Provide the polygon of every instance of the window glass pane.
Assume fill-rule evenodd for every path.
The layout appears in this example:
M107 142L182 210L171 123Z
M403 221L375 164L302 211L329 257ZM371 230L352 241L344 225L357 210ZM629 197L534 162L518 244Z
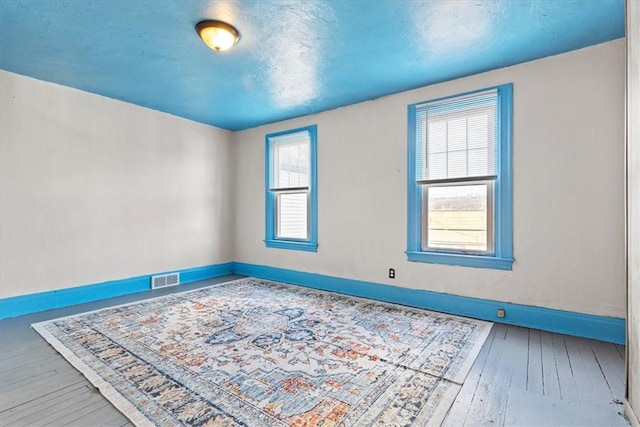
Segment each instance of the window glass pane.
M296 142L294 143L279 143L274 146L274 156L273 185L277 188L309 187L309 181L310 162L309 149L309 142Z
M435 249L447 249L477 252L487 252L489 247L487 222L488 206L488 184L472 185L444 186L432 186L425 189L425 202L427 210L426 227L426 246L422 250Z
M277 195L277 238L308 239L307 214L307 200L308 202L307 192L302 192L298 193L281 193Z

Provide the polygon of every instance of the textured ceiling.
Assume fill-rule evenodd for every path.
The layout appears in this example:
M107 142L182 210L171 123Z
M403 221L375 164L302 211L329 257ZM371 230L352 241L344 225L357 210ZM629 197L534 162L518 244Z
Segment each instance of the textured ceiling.
M0 65L2 69L118 99L233 131L334 108L413 88L573 50L624 36L624 0L268 0L232 1L172 0L0 0ZM193 28L202 19L221 19L239 28L241 40L231 51L216 53L204 45Z

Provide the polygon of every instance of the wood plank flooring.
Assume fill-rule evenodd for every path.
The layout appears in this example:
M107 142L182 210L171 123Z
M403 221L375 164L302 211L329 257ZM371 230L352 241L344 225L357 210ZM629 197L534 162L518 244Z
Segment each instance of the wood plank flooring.
M450 427L465 426L629 426L623 416L624 378L624 347L607 343L496 323L443 424ZM0 427L41 426L130 426L129 420L117 410L77 371L72 367L30 327L32 323L218 283L243 277L232 275L211 280L119 297L0 321Z
M624 347L608 343L501 324L495 324L488 339L479 355L445 421L444 426L603 426L629 426L623 415L624 377Z

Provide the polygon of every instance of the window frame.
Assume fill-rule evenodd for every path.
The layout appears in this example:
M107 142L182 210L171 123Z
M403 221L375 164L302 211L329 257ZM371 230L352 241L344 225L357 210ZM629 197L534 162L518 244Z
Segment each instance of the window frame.
M282 249L298 250L312 252L317 252L317 130L317 124L269 134L265 135L265 243L266 247ZM278 195L282 193L301 192L300 188L293 189L279 189L275 192L272 186L272 143L277 143L272 139L302 132L307 132L309 136L309 160L310 164L309 179L309 185L307 191L307 229L308 239L287 238L277 237L277 223Z
M406 253L408 261L506 270L512 270L513 259L513 242L512 151L513 84L509 83L439 98L414 104L408 105L408 196L407 249ZM488 209L493 211L493 251L484 253L450 250L423 250L423 220L423 201L424 185L418 184L416 161L417 113L420 107L427 103L440 102L481 93L491 90L497 90L497 117L498 125L497 146L496 178L493 182L492 205ZM471 185L483 179L466 181L465 184Z

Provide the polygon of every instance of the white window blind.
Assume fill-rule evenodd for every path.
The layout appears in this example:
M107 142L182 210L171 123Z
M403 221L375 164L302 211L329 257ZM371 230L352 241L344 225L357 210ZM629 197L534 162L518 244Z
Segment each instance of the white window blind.
M307 223L308 200L306 191L298 193L282 193L278 194L278 201L277 206L279 222L278 220L277 236L281 238L307 239L307 232L308 228Z
M310 159L310 152L309 148L310 142L308 132L304 131L299 133L289 134L279 137L275 137L271 139L272 179L271 183L272 189L287 189L305 187L309 187Z
M416 181L424 184L441 181L462 180L469 178L477 178L494 179L496 174L498 122L497 117L498 99L496 89L471 96L464 96L440 102L436 101L418 106L416 112Z

